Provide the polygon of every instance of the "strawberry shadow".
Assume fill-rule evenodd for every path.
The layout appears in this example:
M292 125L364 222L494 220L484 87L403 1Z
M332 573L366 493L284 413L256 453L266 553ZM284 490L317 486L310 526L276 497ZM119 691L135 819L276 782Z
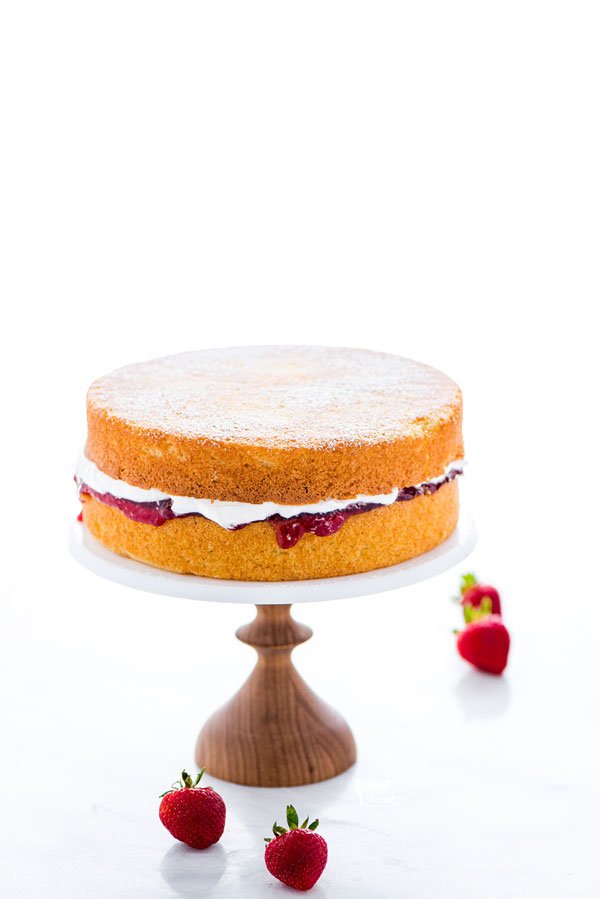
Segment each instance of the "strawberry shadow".
M176 843L165 854L160 865L160 872L164 880L173 891L183 896L203 897L210 894L223 875L226 865L226 852L220 844L216 844L204 850L195 850L182 843Z
M472 669L465 673L455 686L454 691L455 696L467 719L481 719L498 717L506 712L510 704L511 695L509 682L505 675L498 676Z
M319 882L306 893L302 893L274 879L270 879L265 886L269 889L272 896L291 897L293 896L310 895L311 899L325 899L327 892L324 884Z

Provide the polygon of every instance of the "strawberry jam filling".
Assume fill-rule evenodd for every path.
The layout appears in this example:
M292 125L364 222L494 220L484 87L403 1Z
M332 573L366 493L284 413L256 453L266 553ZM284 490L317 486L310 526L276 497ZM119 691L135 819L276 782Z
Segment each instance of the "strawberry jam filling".
M129 500L115 497L109 493L99 493L83 483L79 487L79 495L86 494L91 496L103 504L116 508L129 518L137 522L158 526L177 517L172 511L170 499L162 500L158 502L136 502Z
M322 537L336 533L349 517L383 507L382 503L357 502L343 509L320 513L303 513L291 518L285 518L276 514L267 519L273 527L278 544L283 549L289 549L296 545L303 535L309 533ZM79 495L90 495L103 504L116 508L129 518L137 522L159 527L169 520L195 516L204 517L199 513L175 514L172 509L172 500L168 498L157 502L139 502L115 497L109 493L99 493L82 482L79 486ZM412 487L400 488L395 502L407 502L418 496L433 494L445 484L462 474L462 468L453 468L444 477ZM238 530L248 524L237 525L233 530Z

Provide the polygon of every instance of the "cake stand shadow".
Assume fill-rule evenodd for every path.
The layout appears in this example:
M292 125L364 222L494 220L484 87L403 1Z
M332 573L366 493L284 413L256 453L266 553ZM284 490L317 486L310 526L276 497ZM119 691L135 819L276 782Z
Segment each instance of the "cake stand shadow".
M291 617L292 602L314 602L368 595L408 586L440 574L462 561L473 549L477 535L472 519L463 511L457 528L448 540L426 554L398 565L362 574L316 580L271 583L230 581L167 572L114 554L97 541L79 521L72 525L69 544L73 556L85 567L104 578L147 592L206 601L256 604L256 619L238 629L237 638L254 648L258 655L256 666L241 689L205 723L196 745L196 761L217 778L243 785L277 787L314 783L339 775L356 761L356 747L351 731L341 715L321 700L305 683L290 659L293 649L312 637L312 630Z

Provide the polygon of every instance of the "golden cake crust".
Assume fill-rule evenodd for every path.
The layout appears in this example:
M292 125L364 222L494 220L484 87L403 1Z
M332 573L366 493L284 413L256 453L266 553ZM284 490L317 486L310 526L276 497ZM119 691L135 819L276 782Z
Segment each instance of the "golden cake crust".
M85 455L105 474L138 487L160 489L166 494L252 503L308 504L331 498L342 499L384 493L396 487L411 486L441 475L449 463L462 457L462 400L459 388L451 379L429 366L397 356L356 349L286 346L282 347L244 347L186 353L125 367L93 382L87 397L88 436Z
M372 510L350 517L336 533L322 538L306 533L292 549L280 549L270 522L257 522L232 532L202 517L173 519L158 527L132 521L119 511L83 494L83 520L93 535L114 552L166 570L218 578L257 581L277 581L311 579L357 573L393 565L422 554L445 540L455 529L458 518L458 486L455 480L443 485L436 493Z

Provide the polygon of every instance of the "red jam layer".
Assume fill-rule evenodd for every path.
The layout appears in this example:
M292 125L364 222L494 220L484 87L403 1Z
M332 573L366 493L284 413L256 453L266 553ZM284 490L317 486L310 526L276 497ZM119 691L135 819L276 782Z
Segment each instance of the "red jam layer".
M380 503L356 503L344 509L320 514L316 513L301 514L293 518L284 518L277 514L267 519L273 526L278 544L282 549L289 549L296 545L304 534L311 533L319 537L328 536L337 532L349 517L381 507ZM129 518L137 522L158 526L177 517L192 517L198 513L194 513L178 516L172 511L170 499L154 502L141 503L115 497L107 493L101 494L82 483L79 486L79 495L86 494L105 504L118 509ZM396 502L407 502L418 496L433 494L442 486L463 473L461 468L451 470L441 482L427 482L418 486L402 488L399 492ZM244 524L234 529L248 526Z
M177 517L172 511L170 498L157 502L141 503L115 497L108 493L99 493L82 482L79 486L79 495L86 494L91 496L103 504L116 508L129 518L137 522L158 526Z

